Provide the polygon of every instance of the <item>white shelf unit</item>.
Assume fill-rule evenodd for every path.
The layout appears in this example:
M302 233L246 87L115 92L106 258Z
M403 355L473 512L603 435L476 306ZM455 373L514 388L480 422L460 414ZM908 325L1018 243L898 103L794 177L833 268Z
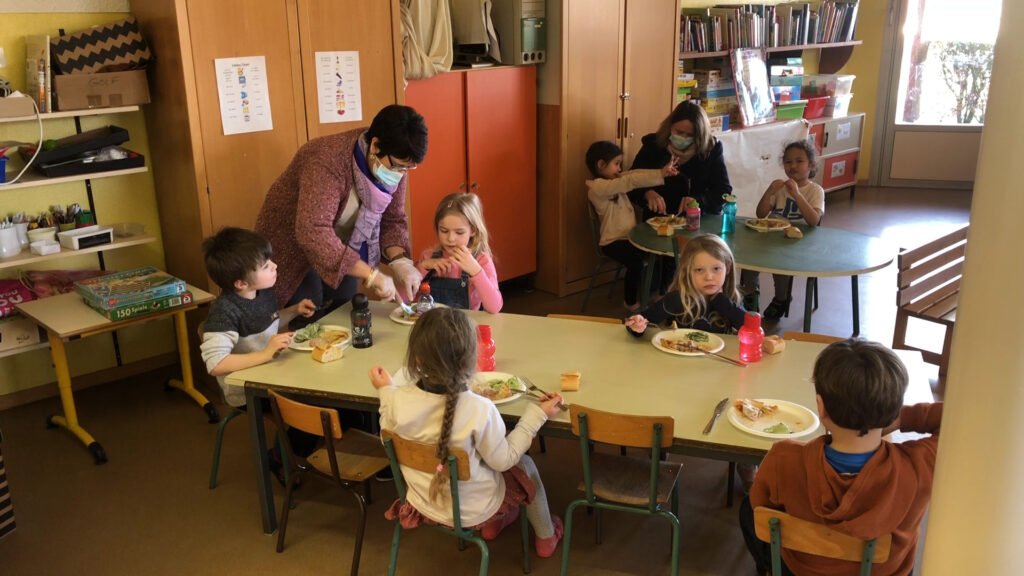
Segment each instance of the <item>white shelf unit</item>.
M5 259L0 259L0 270L55 259L65 258L78 255L114 250L155 242L156 237L148 235L142 235L126 238L115 238L112 243L76 250L64 249L56 253L45 255L38 255L26 250L15 256Z
M66 111L61 111L39 114L40 119L44 121L54 119L79 117L132 112L140 110L138 105L129 106ZM0 118L0 123L11 123L32 121L36 120L36 115L32 115L15 117L4 117Z
M11 184L0 184L0 191L53 185L70 182L107 178L139 173L144 173L148 171L147 165L141 167L74 175L70 176L48 177L29 171L26 172L18 182Z

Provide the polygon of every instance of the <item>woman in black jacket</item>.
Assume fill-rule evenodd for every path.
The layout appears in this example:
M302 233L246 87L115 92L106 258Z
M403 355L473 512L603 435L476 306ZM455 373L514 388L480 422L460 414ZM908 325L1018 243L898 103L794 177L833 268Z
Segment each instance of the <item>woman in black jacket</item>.
M693 197L699 204L703 214L720 214L724 202L723 195L730 194L732 190L724 160L722 144L710 134L709 122L706 114L700 106L690 101L684 101L662 122L657 132L643 137L642 147L634 159L631 169L661 169L673 156L677 161L679 175L667 177L663 185L647 189L640 189L630 193L631 200L644 208L644 219L660 214L679 214L684 210L686 201Z

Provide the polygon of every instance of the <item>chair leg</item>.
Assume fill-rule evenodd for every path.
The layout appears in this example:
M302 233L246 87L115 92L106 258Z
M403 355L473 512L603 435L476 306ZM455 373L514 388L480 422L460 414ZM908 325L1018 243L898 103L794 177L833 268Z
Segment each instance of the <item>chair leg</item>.
M954 325L946 325L944 339L941 351L941 355L939 361L939 373L940 377L945 376L947 371L951 352L951 344L953 336Z
M214 489L217 484L220 457L221 453L224 434L228 423L236 417L245 413L237 409L233 409L230 413L221 420L218 426L215 442L209 482L209 489Z
M356 500L359 510L359 522L357 530L352 562L351 572L351 576L358 576L361 553L366 524L366 503L361 495L353 488L349 489Z
M663 511L658 514L666 517L670 522L672 526L673 540L671 550L671 575L678 575L679 565L680 528L679 520L677 516Z
M279 528L278 538L276 550L279 553L283 552L284 542L294 488L296 484L301 477L301 474L293 472L289 478L285 497L282 504L281 521Z
M623 275L624 267L620 265L616 269L615 274L613 278L613 282L609 284L608 297L609 299L613 297L615 288L618 282Z
M674 486L670 496L670 506L672 515L678 518L679 512L678 513L679 503L679 494L678 494L680 487L678 481ZM674 530L670 530L670 536L671 540L670 545L678 540Z
M388 572L388 576L394 576L397 568L397 562L400 544L402 529L401 525L396 519L392 539Z
M471 539L478 547L481 552L481 559L479 572L479 576L487 576L489 568L489 550L487 544L479 536L475 536Z
M602 261L599 260L591 275L581 308L581 314L585 313L596 281L597 275L600 270Z
M528 574L532 572L531 563L531 556L529 546L529 533L530 535L529 522L527 516L526 506L524 504L520 504L520 512L521 534L523 557L523 573Z
M546 446L545 437L542 435L538 434L540 452L543 453L541 454L546 453Z
M363 496L367 505L372 505L372 478L362 482L364 492Z
M813 301L813 310L817 310L819 307L819 300L818 279L815 277L808 277L808 289L812 289L814 298Z
M586 500L575 500L569 504L565 513L564 522L564 528L562 544L563 548L561 570L560 572L561 576L567 576L571 541L572 537L573 521L573 514L576 508L582 505L586 505ZM588 510L592 509L588 506Z
M727 508L731 508L733 504L735 480L737 465L735 462L729 462L728 471L727 482L726 505Z

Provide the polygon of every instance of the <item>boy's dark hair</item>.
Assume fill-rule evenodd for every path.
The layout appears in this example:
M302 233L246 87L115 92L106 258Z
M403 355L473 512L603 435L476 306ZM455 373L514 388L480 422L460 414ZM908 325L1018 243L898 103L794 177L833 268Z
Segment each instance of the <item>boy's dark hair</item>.
M817 172L817 152L813 144L807 140L800 140L791 142L784 147L784 156L790 149L798 149L804 151L807 157L810 168L809 177L814 178Z
M851 338L831 344L818 356L813 369L813 379L816 393L821 396L826 411L833 422L840 427L859 431L861 436L873 429L886 427L893 423L899 415L908 383L908 376L905 366L890 349L881 344L857 338Z
M235 281L240 280L246 281L261 265L272 257L272 248L268 240L254 231L233 227L227 227L220 230L214 235L204 240L202 247L207 273L224 292L236 292Z
M388 155L400 160L411 162L417 164L422 162L427 152L428 136L428 131L424 118L411 107L400 105L389 105L380 110L374 118L365 135L367 143L376 136L378 143L380 156Z
M587 149L585 160L588 168L592 175L596 178L600 177L598 170L598 162L603 161L609 164L615 157L623 154L622 148L610 141L596 141Z

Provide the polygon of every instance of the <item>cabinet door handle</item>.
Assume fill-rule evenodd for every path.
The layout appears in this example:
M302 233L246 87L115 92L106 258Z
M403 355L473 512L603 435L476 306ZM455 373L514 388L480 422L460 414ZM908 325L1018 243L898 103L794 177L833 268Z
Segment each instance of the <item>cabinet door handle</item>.
M466 184L465 182L461 182L458 187L458 190L463 191L467 190L466 189Z
M624 101L626 101L631 99L631 94L627 91L621 94L620 98Z
M622 137L622 119L618 117L617 122L616 135L616 139L621 139Z
M823 149L828 147L828 143L830 134L827 130L825 134L823 146L822 145Z
M478 189L478 183L476 182L472 182L470 188L470 189L474 191Z
M629 132L628 123L628 117L625 117L624 122L624 128L623 130L625 139L626 138L631 138L634 136Z

